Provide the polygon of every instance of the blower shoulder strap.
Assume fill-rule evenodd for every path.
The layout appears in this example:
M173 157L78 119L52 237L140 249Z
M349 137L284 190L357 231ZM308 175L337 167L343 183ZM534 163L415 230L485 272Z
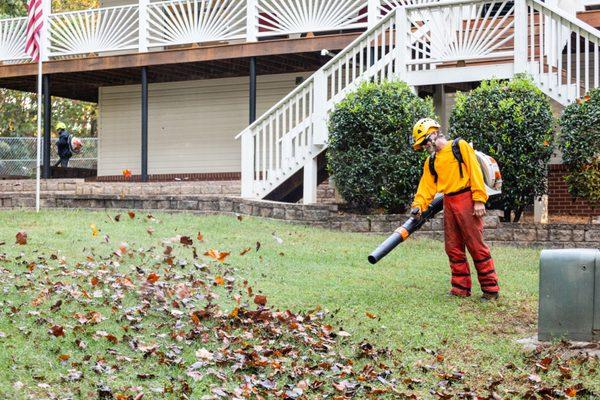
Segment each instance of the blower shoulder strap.
M459 136L458 138L454 139L452 145L452 151L455 158L458 161L459 165L459 169L460 177L463 178L463 174L462 165L464 162L460 148L459 143L461 139Z
M459 164L459 170L460 176L462 179L463 175L462 165L464 162L460 148L459 143L461 139L460 137L453 140L452 145L452 151L453 155ZM429 169L431 174L434 178L434 182L437 183L438 179L438 175L435 169L435 153L429 157Z

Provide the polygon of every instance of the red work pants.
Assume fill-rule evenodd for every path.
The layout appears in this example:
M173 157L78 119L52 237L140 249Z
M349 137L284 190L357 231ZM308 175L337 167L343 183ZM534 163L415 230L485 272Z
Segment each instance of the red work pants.
M444 219L445 249L449 258L452 274L451 283L452 287L451 292L456 295L463 296L471 296L471 275L465 251L465 245L473 259L481 288L484 293L497 293L499 289L497 276L489 248L483 241L483 219L474 215L474 204L471 191L467 190L444 196Z

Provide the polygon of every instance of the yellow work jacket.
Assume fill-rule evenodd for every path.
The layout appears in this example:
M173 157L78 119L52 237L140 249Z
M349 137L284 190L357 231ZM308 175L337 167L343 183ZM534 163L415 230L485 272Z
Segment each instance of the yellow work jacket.
M429 206L436 193L440 193L447 194L457 192L463 189L470 187L474 201L485 203L488 198L484 184L483 175L474 150L465 140L459 140L459 146L464 162L462 166L463 178L460 177L459 164L452 152L452 141L449 141L443 149L436 154L434 164L435 170L438 176L437 185L429 167L429 156L425 161L423 172L412 207L418 207L422 212Z

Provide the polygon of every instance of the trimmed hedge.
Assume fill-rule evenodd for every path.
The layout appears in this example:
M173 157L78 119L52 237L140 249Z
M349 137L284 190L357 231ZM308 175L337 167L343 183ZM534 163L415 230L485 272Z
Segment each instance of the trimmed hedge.
M535 198L547 193L547 164L553 152L553 132L554 120L551 107L547 98L527 76L520 75L509 81L485 81L477 88L468 93L458 93L456 100L456 105L450 117L450 136L461 137L473 143L475 148L484 152L495 158L501 169L503 180L503 193L490 201L490 206L504 210L506 221L510 221L512 211L515 215L514 220L518 221L524 208L532 204Z
M558 144L563 156L563 161L567 166L568 172L565 178L571 195L575 198L579 198L589 201L592 206L600 204L600 89L593 89L582 99L566 107L560 119L560 133Z
M405 82L386 82L379 84L366 82L337 105L330 117L329 124L330 140L328 154L328 168L340 193L350 206L362 212L383 208L387 212L393 213L404 212L411 201L421 175L423 166L423 155L412 150L409 140L413 125L422 117L434 117L432 100L424 100L415 95Z

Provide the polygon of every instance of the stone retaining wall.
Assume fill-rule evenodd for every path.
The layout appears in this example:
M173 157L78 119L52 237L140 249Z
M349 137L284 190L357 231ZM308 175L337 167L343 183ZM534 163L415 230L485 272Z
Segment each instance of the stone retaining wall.
M183 211L201 214L243 214L286 221L337 230L356 232L384 234L390 233L406 220L407 215L360 215L344 213L335 204L327 205L309 205L247 200L236 197L218 196L177 196L165 195L139 196L89 195L58 194L53 196L42 195L42 207L49 208L74 209L78 208L95 210L112 209L124 209L174 211ZM580 247L585 248L600 248L600 224L537 224L501 223L497 215L485 216L485 234L487 242L494 244L521 246L537 246L548 248ZM0 193L0 207L7 209L18 208L32 208L34 204L34 197L4 195ZM428 223L414 236L443 240L443 222L440 215Z

